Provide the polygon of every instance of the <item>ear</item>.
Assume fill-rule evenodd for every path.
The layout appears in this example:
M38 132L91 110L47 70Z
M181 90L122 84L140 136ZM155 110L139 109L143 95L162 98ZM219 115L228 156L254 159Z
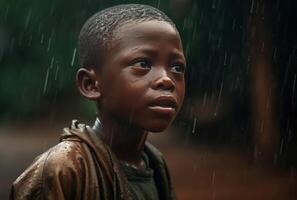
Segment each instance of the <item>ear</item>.
M85 68L81 68L77 71L76 78L76 83L80 93L85 97L88 99L93 100L99 100L101 96L101 90L99 86L99 82L98 78L94 69L90 68L89 69Z

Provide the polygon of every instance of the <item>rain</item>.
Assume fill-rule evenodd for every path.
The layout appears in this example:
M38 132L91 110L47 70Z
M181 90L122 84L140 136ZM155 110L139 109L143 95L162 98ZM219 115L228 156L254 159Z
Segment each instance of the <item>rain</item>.
M0 155L0 199L7 199L12 182L32 161L35 157L57 143L63 127L68 127L72 119L77 119L91 126L98 115L95 104L80 95L75 82L76 73L79 67L78 35L83 24L93 13L108 7L124 3L136 3L147 4L158 8L164 12L172 19L180 33L187 62L185 77L186 92L182 107L169 128L162 133L150 133L147 140L153 144L163 153L171 174L178 199L265 199L286 200L297 199L297 125L297 28L297 1L293 0L274 1L262 0L163 0L111 0L89 1L77 0L70 1L48 0L41 1L31 0L26 2L3 0L0 3ZM129 120L133 120L133 112Z

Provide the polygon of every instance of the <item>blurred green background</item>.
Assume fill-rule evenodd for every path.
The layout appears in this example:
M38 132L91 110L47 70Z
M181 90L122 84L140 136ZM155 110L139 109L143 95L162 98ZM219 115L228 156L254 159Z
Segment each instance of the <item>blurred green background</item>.
M243 64L243 37L242 33L244 29L243 14L243 4L236 1L164 1L155 1L151 0L141 1L84 1L80 0L68 1L49 0L41 1L30 0L26 1L14 0L0 0L0 41L1 87L0 91L1 95L0 103L1 107L0 120L11 119L22 119L58 108L72 107L76 105L84 114L89 106L82 105L85 101L79 102L74 84L74 76L77 69L77 38L80 29L85 20L100 9L113 5L123 3L143 3L158 7L172 17L177 24L182 35L189 65L188 90L188 95L202 95L220 90L221 83L232 84L236 81L237 87L244 88L245 79Z

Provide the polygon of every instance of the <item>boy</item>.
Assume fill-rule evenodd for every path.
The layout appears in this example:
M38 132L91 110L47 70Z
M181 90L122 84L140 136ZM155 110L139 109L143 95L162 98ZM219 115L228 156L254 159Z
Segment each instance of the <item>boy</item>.
M129 4L112 7L99 12L92 16L84 25L80 33L79 42L80 68L77 73L76 78L77 87L82 95L87 99L94 100L97 104L98 118L92 128L73 120L70 127L64 129L60 143L38 157L30 167L14 182L11 193L11 199L160 199L171 199L175 198L166 164L161 154L151 145L145 142L149 132L159 132L168 127L179 110L183 100L185 88L184 73L186 63L179 34L173 22L163 13L155 8L145 5Z

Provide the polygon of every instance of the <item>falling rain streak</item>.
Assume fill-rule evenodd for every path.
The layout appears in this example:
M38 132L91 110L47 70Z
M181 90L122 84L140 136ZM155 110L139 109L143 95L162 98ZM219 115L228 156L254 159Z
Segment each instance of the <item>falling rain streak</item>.
M196 129L196 127L197 119L195 117L193 123L192 133L195 133Z
M47 51L49 51L51 47L52 38L50 37L48 42Z
M71 65L72 66L74 66L74 64L76 56L76 48L74 48L72 56Z
M49 74L49 72L50 68L47 68L47 70L44 84L43 91L43 93L44 95L47 89Z

